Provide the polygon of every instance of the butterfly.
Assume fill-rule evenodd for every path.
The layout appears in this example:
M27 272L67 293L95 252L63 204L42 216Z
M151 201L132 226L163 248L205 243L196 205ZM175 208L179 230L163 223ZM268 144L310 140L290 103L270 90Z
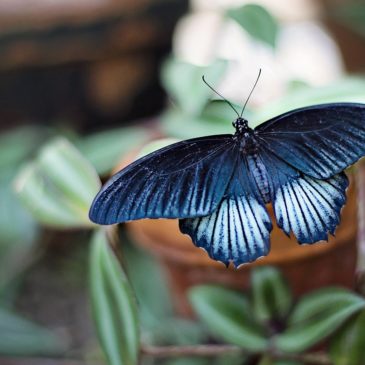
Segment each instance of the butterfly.
M196 246L204 248L210 257L227 265L231 262L236 266L253 261L269 252L272 223L266 207L268 203L272 204L277 224L288 236L292 232L300 244L309 244L328 239L328 234L333 234L340 221L340 212L346 201L347 178L343 170L365 155L365 104L353 103L330 103L296 109L273 118L251 130L247 120L237 113L237 118L233 123L235 130L233 134L213 135L181 141L153 152L137 160L114 175L102 188L92 203L89 215L92 221L99 224L112 224L146 218L178 218L181 232L189 235Z

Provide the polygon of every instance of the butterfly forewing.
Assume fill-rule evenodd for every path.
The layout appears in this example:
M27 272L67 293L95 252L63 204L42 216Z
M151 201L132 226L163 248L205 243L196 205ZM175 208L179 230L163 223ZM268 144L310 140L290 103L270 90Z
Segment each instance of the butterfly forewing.
M209 214L215 210L223 197L224 192L233 172L235 156L234 143L231 135L219 135L192 139L174 144L150 154L136 161L118 173L104 186L95 199L90 210L90 220L100 224L110 224L144 218L180 218L201 216Z
M365 154L365 105L350 103L333 103L313 106L295 110L276 117L258 126L255 131L261 140L262 144L274 154L302 172L315 178L324 179L339 173L352 164Z

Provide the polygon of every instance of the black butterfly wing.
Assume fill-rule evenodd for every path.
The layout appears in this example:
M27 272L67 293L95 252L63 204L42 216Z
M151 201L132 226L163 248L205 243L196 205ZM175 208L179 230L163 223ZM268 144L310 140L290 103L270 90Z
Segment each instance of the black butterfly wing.
M365 155L365 104L347 103L333 103L306 107L289 112L274 118L258 126L255 130L263 145L277 156L304 173L318 179L325 179L339 173Z
M334 234L336 228L340 221L340 212L346 201L346 190L348 186L348 179L344 173L337 174L327 179L318 179L305 175L278 158L263 147L260 150L260 157L265 163L270 181L270 191L271 199L278 226L288 235L293 232L299 243L314 243L319 241L328 239L328 233Z
M259 194L251 173L245 156L240 152L237 146L237 156L234 174L218 207L213 213L207 216L180 220L180 230L191 237L196 246L204 248L211 258L220 261L228 265L231 260L236 267L243 263L251 262L260 257L268 254L270 247L269 239L272 228L271 221L262 199Z
M111 224L144 218L181 218L201 216L209 214L216 209L222 198L233 172L236 151L232 135L217 135L182 141L154 152L136 161L113 176L102 188L94 200L89 213L90 219L96 223L103 224Z

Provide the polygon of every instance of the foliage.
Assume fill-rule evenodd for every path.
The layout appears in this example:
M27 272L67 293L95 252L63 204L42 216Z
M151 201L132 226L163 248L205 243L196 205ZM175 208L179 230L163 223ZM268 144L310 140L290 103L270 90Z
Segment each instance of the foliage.
M86 159L90 162L100 176L107 176L112 170L120 161L122 157L126 154L142 145L150 138L150 134L146 128L138 127L122 127L124 128L113 129L106 131L100 132L78 139L75 145Z
M355 313L364 308L365 304L364 299L346 290L338 288L324 288L316 291L302 298L288 318L286 331L277 336L276 341L277 347L281 350L287 352L293 352L306 350L331 334Z
M264 327L259 323L252 320L252 313L249 302L245 297L238 293L227 289L211 286L200 286L193 289L190 293L190 300L197 314L210 330L214 334L220 338L223 338L226 342L241 346L250 351L255 352L262 351L268 348L268 342L264 335Z
M5 307L5 289L14 279L22 275L35 257L35 243L40 231L38 223L54 230L67 230L76 228L93 231L90 247L89 271L90 275L90 298L96 331L105 357L104 361L110 365L133 365L140 361L152 364L151 358L142 357L144 346L197 345L214 342L218 346L223 342L234 345L234 352L213 358L196 358L187 353L187 358L168 359L165 363L197 365L212 364L240 364L260 358L260 365L297 365L305 362L292 357L310 355L314 346L325 341L330 342L330 351L321 355L332 360L335 365L360 365L365 361L363 352L365 324L364 315L364 298L342 288L328 288L311 293L296 301L279 271L274 268L262 267L253 270L250 294L211 285L197 286L190 291L189 296L200 322L175 317L162 269L153 259L140 251L123 236L122 265L116 254L121 249L115 245L112 250L107 234L88 220L88 208L100 185L99 176L108 176L118 161L131 151L145 144L152 137L145 127L128 127L103 132L84 137L76 137L71 141L62 137L54 138L38 149L45 138L55 134L44 128L32 127L18 129L0 138L0 164L2 171L0 182L0 288L0 353L10 355L36 355L59 354L67 350L67 342L52 332L21 317ZM201 81L202 74L215 87L225 76L227 65L226 60L218 60L205 67L190 64L172 57L164 64L161 73L162 84L173 102L162 114L158 126L167 139L148 146L141 154L176 138L186 138L210 134L231 133L235 114L225 101L210 99L217 97ZM317 103L340 101L365 101L365 78L346 78L326 87L314 88L292 79L285 97L260 110L244 110L253 127L273 116L291 109ZM227 11L226 18L234 21L254 39L265 43L275 49L277 35L280 30L274 18L262 7L252 4ZM13 179L16 192L10 190ZM19 203L16 198L28 209L28 213ZM233 105L240 111L241 106Z
M22 206L13 191L12 186L12 181L22 163L31 156L37 148L41 139L45 138L49 135L49 131L36 126L28 126L15 129L0 136L0 166L1 170L0 183L0 294L0 298L6 287L32 263L35 256L35 243L39 235L39 230L35 220Z
M333 7L331 14L333 18L347 27L361 35L363 37L365 37L365 4L361 1L350 1Z
M136 304L128 281L124 273L109 246L107 240L103 231L96 231L91 243L90 270L91 304L92 302L93 315L101 345L110 365L132 365L137 363L139 344L139 323L136 308Z
M334 102L365 102L365 78L361 77L344 77L344 78L326 86L314 88L298 82L294 88L292 82L288 87L288 92L281 98L258 110L245 108L245 116L249 121L251 127L253 128L271 118L292 109L318 104ZM207 97L204 107L200 113L193 115L189 115L177 107L170 107L162 116L161 127L166 135L182 139L191 138L204 135L232 133L232 122L236 116L230 107L222 100L218 100L210 101ZM189 65L190 68L196 69L196 65ZM236 109L241 110L241 106L235 105ZM186 100L188 101L190 97L186 92Z
M284 97L276 101L266 105L264 109L255 111L252 116L252 121L251 126L254 127L271 118L292 109L318 104L337 102L356 102L365 103L365 77L357 77L349 76L338 80L328 85L314 88L304 84L298 85L294 88L290 85L288 92Z
M190 301L202 323L197 324L175 317L162 275L153 261L131 245L124 246L125 262L129 280L109 245L105 231L96 230L92 238L90 261L90 289L94 320L99 339L108 364L114 365L125 364L132 365L136 364L144 345L197 345L210 341L210 337L237 346L242 351L240 360L260 355L262 364L279 364L291 359L290 354L306 354L315 345L332 337L331 356L334 362L340 364L347 360L348 353L347 348L351 348L351 360L354 365L361 358L362 334L364 321L360 314L365 308L365 299L342 288L327 288L308 294L295 303L287 284L276 269L267 267L256 268L252 273L252 290L249 296L225 288L209 285L194 287L190 293ZM89 229L96 229L94 225L87 223L87 210L92 198L98 190L99 182L95 170L77 149L65 139L55 139L42 148L33 161L24 166L16 181L19 196L33 208L34 217L52 227L65 228L79 226ZM190 363L201 364L206 360L189 358ZM34 190L41 187L40 192L34 200ZM53 215L50 206L57 207L57 215ZM72 224L60 219L65 216L72 220ZM23 178L29 168L32 172ZM137 306L134 295L136 295L139 305ZM17 322L13 321L14 329ZM32 353L29 349L24 352Z
M204 108L207 102L213 93L214 92L207 87L201 87L202 83L202 75L206 76L207 80L213 85L217 84L222 77L226 68L226 62L219 60L206 67L196 66L192 67L192 65L188 63L173 59L167 61L162 69L161 80L166 90L173 98L176 103L178 108L188 116L195 116L200 114Z
M261 6L254 4L248 4L241 7L227 10L227 15L234 20L245 30L254 38L266 43L267 44L275 49L277 35L279 27L276 21L270 13L266 9Z
M365 311L361 311L360 313L345 324L331 343L330 355L334 365L357 365L365 363Z
M227 343L235 344L250 353L261 353L270 365L270 359L290 359L290 354L294 353L298 354L310 350L315 345L332 336L332 346L331 355L335 364L349 364L360 364L363 357L363 333L365 329L364 313L365 299L343 288L328 288L317 290L303 297L294 306L290 305L293 299L288 287L278 271L272 267L263 267L254 269L252 276L252 284L251 295L247 296L234 291L211 285L200 286L193 288L190 292L191 303L201 321L205 323L213 336L222 339ZM361 313L354 322L353 316L357 313ZM337 330L346 323L344 328Z
M11 355L60 355L66 350L67 344L64 340L54 335L51 331L47 330L12 312L4 308L0 308L0 354Z
M95 325L106 360L110 364L135 364L138 358L139 332L141 327L141 338L151 344L194 344L206 339L206 333L204 329L190 321L176 318L173 313L172 306L160 269L155 262L130 245L126 245L124 251L125 261L130 279L140 304L137 316L135 298L126 276L108 242L106 231L96 230L91 241L90 268L90 291ZM33 211L33 215L39 222L55 229L67 229L78 226L89 229L98 228L87 221L88 207L100 184L95 171L84 156L65 138L57 138L42 148L33 161L24 165L15 181L18 195L21 199ZM40 194L34 193L37 188ZM55 210L49 209L54 206Z
M93 198L99 190L100 184L99 179L94 169L78 151L65 139L61 138L57 138L42 148L37 157L33 162L27 164L20 172L15 182L15 188L20 199L38 221L45 225L56 227L89 227L93 225L88 218L88 210Z
M1 169L0 184L0 309L0 354L9 355L59 355L67 350L67 340L56 335L41 326L30 321L9 309L16 295L19 281L25 274L28 269L37 259L37 253L36 243L40 233L39 228L34 218L27 210L23 208L12 188L12 182L19 168L27 159L31 158L38 147L41 140L50 135L50 130L34 126L17 128L0 136L0 165Z

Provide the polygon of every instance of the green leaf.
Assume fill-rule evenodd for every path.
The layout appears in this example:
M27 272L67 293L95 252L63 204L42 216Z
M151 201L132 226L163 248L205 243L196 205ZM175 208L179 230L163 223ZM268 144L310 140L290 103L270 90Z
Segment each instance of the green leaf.
M139 313L141 324L146 328L154 328L160 325L165 328L164 324L168 318L172 318L173 314L173 309L168 289L168 284L160 266L153 257L150 256L129 242L126 237L122 237L123 247L123 261L131 284L139 303Z
M3 308L0 308L0 354L5 355L24 356L47 355L59 355L66 351L67 347L65 341L57 337L50 331L27 320Z
M166 135L181 139L185 139L208 135L233 133L232 123L236 118L234 111L229 107L225 101L215 100L208 103L202 112L200 116L192 117L189 116L181 110L175 109L170 110L163 114L161 120L161 127ZM251 114L249 110L245 109L245 116L249 119ZM234 104L237 110L241 110L242 107Z
M264 354L261 358L259 363L257 364L260 365L306 365L301 362L292 360L282 359L273 359L268 355Z
M334 9L330 14L337 20L342 23L349 28L358 33L365 38L365 4L361 1L354 1L352 2L347 2L336 7Z
M155 259L128 241L127 237L123 235L121 240L123 245L123 262L126 268L127 274L138 301L139 316L142 328L143 341L149 344L160 345L177 345L198 344L207 339L207 334L205 329L197 322L174 317L174 313L167 282L161 267Z
M331 334L353 315L360 310L365 307L365 300L347 290L339 288L324 288L303 297L297 305L289 318L288 327L285 332L277 336L276 341L276 345L279 350L286 352L290 352L303 351L316 344Z
M15 285L11 285L13 281L33 263L36 258L34 250L39 231L39 226L28 211L22 206L14 192L11 185L21 163L30 158L39 145L42 139L48 134L48 129L34 126L28 126L26 127L19 127L8 132L3 133L0 137L0 168L1 172L0 179L0 283L0 297L4 298L4 291L9 288L12 293Z
M161 76L162 83L166 90L176 102L178 105L178 109L180 109L190 117L200 115L205 106L214 92L204 84L202 80L203 74L211 85L216 85L223 75L226 69L227 63L222 60L218 60L206 67L198 66L174 59L169 59L163 66Z
M252 311L246 298L241 294L237 292L219 287L207 285L194 287L189 293L189 297L192 305L197 315L210 330L213 334L229 343L235 344L243 348L253 352L263 351L267 348L268 342L263 333L263 329L252 320Z
M40 143L44 140L44 138L50 134L48 129L37 126L25 126L23 127L19 127L8 132L4 133L0 136L0 170L17 168L20 163L29 158L34 151L38 148ZM3 173L0 177L0 179L3 179Z
M44 147L40 153L37 161L41 171L43 170L50 182L54 184L55 188L77 204L81 208L88 210L92 201L100 187L100 181L94 169L71 143L62 138L58 138Z
M272 320L283 320L288 314L292 304L292 299L290 291L280 272L273 267L263 266L255 268L252 272L251 277L253 296L253 306L256 316L260 321L265 322Z
M0 202L1 200L0 209L0 256L1 256L3 248L9 245L18 246L31 246L38 234L38 228L35 222L27 211L22 207L11 186L7 183L0 183ZM1 264L0 266L0 272L1 270Z
M31 213L36 220L42 224L52 227L63 228L75 227L89 225L87 221L84 212L80 210L56 191L52 186L48 186L46 182L46 176L44 176L36 163L28 163L20 172L15 181L15 190L20 200L23 204Z
M283 360L275 359L277 360L272 359L268 356L264 355L260 360L261 361L257 364L260 365L306 365L302 363L302 362L290 360Z
M161 318L161 323L147 332L148 338L147 339L149 344L167 346L165 345L170 345L174 346L179 345L197 345L209 340L208 339L208 334L205 327L200 324L193 321L181 318L172 317L168 318Z
M139 325L135 300L131 288L125 275L119 263L108 244L104 231L100 230L94 234L91 245L90 268L90 284L91 300L93 316L99 340L110 365L136 365L137 363L139 348Z
M362 311L361 313L346 324L335 336L331 341L330 350L330 355L334 365L358 365L365 364L365 311Z
M238 23L243 29L249 33L252 37L264 42L274 48L276 43L276 40L279 28L277 21L273 17L266 9L261 6L254 4L248 4L237 8L228 10L227 15Z
M168 359L162 364L166 365L215 365L215 363L211 358L197 357L177 357L179 358L174 358Z
M39 236L39 227L31 216L21 205L11 187L8 183L0 183L0 275L0 298L3 291L17 276L23 272L37 259L36 248L36 241Z
M38 157L34 162L27 165L21 170L15 181L15 189L20 199L38 221L43 224L60 228L79 227L91 227L95 226L88 220L88 211L92 201L100 187L100 181L94 169L82 155L78 152L76 148L63 138L58 138L47 145L41 150Z
M150 137L150 133L147 129L138 127L125 127L97 133L80 139L76 144L78 148L85 157L94 167L99 175L103 176L109 174L114 167L120 162L127 153L145 144Z
M230 353L232 354L228 354L220 355L214 358L215 359L209 358L210 362L208 362L208 365L228 365L226 364L233 365L248 365L253 363L249 361L250 357L251 356L243 354L237 353Z
M185 357L170 359L166 362L164 362L164 365L247 365L251 363L249 362L246 363L248 357L241 354L235 354L237 353L230 354L226 354L213 357Z
M234 111L227 103L225 100L211 100L206 106L203 111L201 115L202 120L211 123L227 124L232 129L232 123L236 120L237 116ZM242 110L243 106L232 102L230 102L235 109L240 113ZM251 111L246 107L244 111L244 115L247 119L251 117Z
M354 102L365 103L365 77L348 77L337 81L329 85L320 87L306 87L303 85L299 88L294 89L290 88L288 92L279 100L265 106L265 108L261 108L253 113L250 120L250 126L253 128L265 121L280 114L294 109L308 106L318 104L336 102Z

